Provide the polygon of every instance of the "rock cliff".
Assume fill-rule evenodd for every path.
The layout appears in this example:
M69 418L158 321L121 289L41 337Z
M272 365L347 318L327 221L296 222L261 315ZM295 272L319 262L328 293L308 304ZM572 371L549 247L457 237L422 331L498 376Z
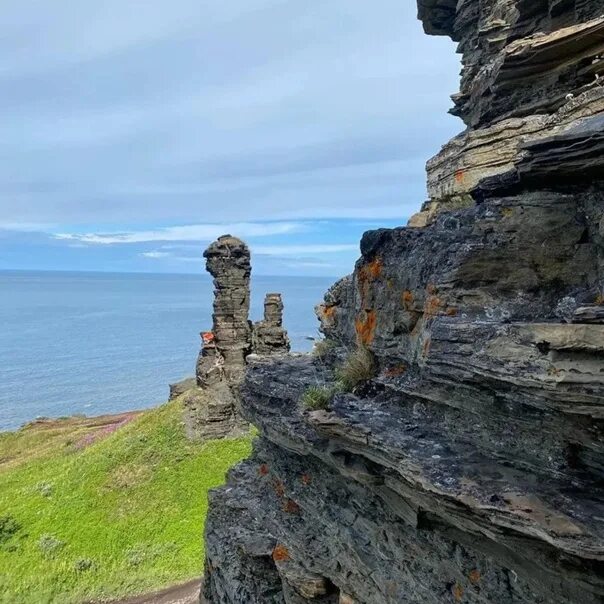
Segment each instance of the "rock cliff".
M441 604L463 602L479 604L601 604L604 600L604 90L604 2L600 0L419 0L419 15L428 34L447 35L458 42L464 69L453 112L466 122L467 130L447 144L427 166L430 199L406 227L365 233L354 273L333 286L317 310L326 339L315 355L258 360L249 366L242 390L242 413L261 430L253 456L231 472L227 486L212 493L206 528L205 598L211 603Z

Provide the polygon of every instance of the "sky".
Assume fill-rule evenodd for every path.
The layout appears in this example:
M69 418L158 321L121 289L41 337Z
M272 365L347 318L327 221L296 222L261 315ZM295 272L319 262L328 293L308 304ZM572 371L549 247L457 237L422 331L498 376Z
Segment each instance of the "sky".
M203 270L202 251L211 240L226 232L243 238L250 245L256 274L341 276L350 272L359 253L358 242L365 229L403 225L425 199L425 163L447 139L462 129L461 122L446 113L458 84L459 60L449 39L426 36L416 18L416 2L396 0L326 0L320 2L293 0L102 0L3 0L0 47L0 269L81 270L194 273Z

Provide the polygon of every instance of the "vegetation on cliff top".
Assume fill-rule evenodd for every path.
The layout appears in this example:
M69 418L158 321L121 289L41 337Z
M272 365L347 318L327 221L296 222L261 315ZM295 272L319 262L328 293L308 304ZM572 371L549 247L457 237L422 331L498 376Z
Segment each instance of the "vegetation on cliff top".
M178 401L138 414L125 414L116 418L70 419L36 423L16 432L0 434L0 602L14 604L96 602L149 591L200 576L202 571L203 549L202 535L207 506L207 491L223 482L228 468L251 452L251 437L194 444L185 438Z

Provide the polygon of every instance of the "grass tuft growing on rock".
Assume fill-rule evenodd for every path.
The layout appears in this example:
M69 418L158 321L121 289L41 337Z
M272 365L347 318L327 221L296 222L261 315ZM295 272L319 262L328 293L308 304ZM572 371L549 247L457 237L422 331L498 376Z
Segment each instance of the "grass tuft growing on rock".
M117 422L115 430L100 418L53 420L34 423L16 432L0 433L0 604L77 604L103 601L156 590L201 576L203 560L203 530L207 508L207 491L224 482L226 471L235 463L249 455L252 437L198 443L187 441L182 423L180 402L176 401L131 417L130 422Z
M377 366L375 358L372 352L365 347L360 346L349 355L344 363L337 372L338 379L344 391L348 392L352 392L356 386L375 377L377 373Z
M331 403L336 392L333 387L325 386L311 386L303 393L302 402L305 408L312 411L317 410L327 410Z
M336 343L332 340L327 339L317 340L314 346L312 352L312 356L322 362L326 359L331 352L336 348Z

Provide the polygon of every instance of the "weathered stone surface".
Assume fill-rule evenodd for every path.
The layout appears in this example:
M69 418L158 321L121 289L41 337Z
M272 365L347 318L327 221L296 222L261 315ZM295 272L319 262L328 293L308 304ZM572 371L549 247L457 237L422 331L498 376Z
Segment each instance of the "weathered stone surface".
M252 334L253 349L255 354L262 355L282 354L290 351L290 343L286 331L283 327L283 305L281 294L275 293L266 294L264 305L264 320L254 323Z
M251 263L249 248L242 241L229 235L224 235L208 247L204 254L207 270L214 278L215 295L212 333L214 334L217 350L223 360L223 370L228 381L239 382L245 367L245 359L251 351L251 332L249 320Z
M191 378L187 378L179 382L169 385L169 400L171 401L177 398L189 390L196 387L196 378L192 377Z
M213 331L200 333L203 344L197 361L195 384L186 381L171 387L171 399L181 395L184 407L184 420L189 438L201 440L235 435L247 431L249 425L241 416L239 410L239 390L249 356L253 353L262 356L289 352L289 340L282 321L283 305L280 294L266 294L264 320L252 325L249 319L251 266L249 249L244 242L230 235L224 235L210 245L204 253L207 269L214 278Z
M428 164L430 199L408 227L366 232L353 274L335 283L316 310L331 351L317 358L292 355L252 361L242 388L242 412L261 432L252 457L231 472L227 486L212 493L207 523L205 596L211 603L340 602L367 604L603 604L604 592L604 234L603 90L595 76L604 41L604 2L597 0L419 0L419 13L427 31L457 39L464 63L461 94L455 98L456 109L469 127ZM362 381L348 394L338 386L342 361L359 346L371 351L379 368L376 376ZM308 411L301 402L307 389L324 385L334 394L326 408Z

